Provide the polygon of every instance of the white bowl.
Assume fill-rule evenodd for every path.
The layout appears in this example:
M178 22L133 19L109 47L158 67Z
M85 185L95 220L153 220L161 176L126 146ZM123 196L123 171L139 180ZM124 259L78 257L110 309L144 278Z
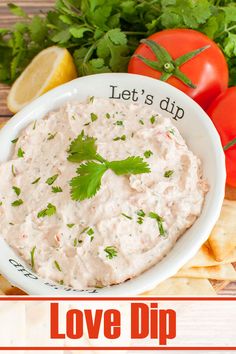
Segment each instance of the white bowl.
M122 92L128 90L123 95L124 99L129 96L128 91L136 90L138 92L139 102L143 104L148 94L153 96L153 106L159 113L173 118L173 122L177 127L191 149L203 161L203 172L209 183L210 189L207 195L201 215L191 228L185 232L165 258L153 267L137 277L120 284L105 288L82 291L74 289L66 289L62 286L40 279L15 253L0 237L0 273L7 277L11 283L22 289L31 295L105 296L120 296L137 295L152 288L165 279L173 275L197 252L201 245L205 242L219 215L224 196L225 178L225 165L224 156L219 137L210 119L197 103L180 91L166 83L143 76L128 74L100 74L80 78L72 81L48 92L30 104L10 120L0 132L0 162L6 161L10 158L12 146L11 140L18 136L19 132L32 121L44 117L46 113L57 108L70 99L82 100L89 96L95 96L111 98L112 94L112 86L114 86L114 94L118 99L122 99ZM171 103L175 102L173 113L162 110L166 105L165 101L168 97L170 101L168 110L171 111ZM179 118L176 117L177 109ZM127 102L131 101L132 95Z

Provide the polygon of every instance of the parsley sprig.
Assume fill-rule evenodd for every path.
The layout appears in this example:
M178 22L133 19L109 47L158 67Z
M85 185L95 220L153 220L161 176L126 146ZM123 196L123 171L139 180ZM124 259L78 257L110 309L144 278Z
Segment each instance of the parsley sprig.
M164 29L175 28L189 28L202 31L216 42L222 49L229 64L230 78L230 85L235 85L236 81L235 72L236 68L235 53L236 29L235 0L203 0L199 1L189 0L109 0L78 1L72 0L58 0L47 11L39 15L30 16L19 6L12 4L7 5L13 15L21 17L18 22L10 28L0 28L1 51L0 68L0 81L9 84L15 80L38 52L47 47L54 45L68 48L73 56L79 76L105 72L126 72L130 57L137 47L139 40Z
M70 181L71 191L71 196L73 200L80 201L92 197L97 193L101 186L102 177L106 171L110 169L117 175L141 174L150 172L149 166L140 156L131 156L123 160L113 161L107 161L102 156L97 153L96 139L93 137L86 136L83 131L71 144L68 150L68 160L72 162L77 162L79 163L86 160L86 162L82 163L77 169L77 176Z

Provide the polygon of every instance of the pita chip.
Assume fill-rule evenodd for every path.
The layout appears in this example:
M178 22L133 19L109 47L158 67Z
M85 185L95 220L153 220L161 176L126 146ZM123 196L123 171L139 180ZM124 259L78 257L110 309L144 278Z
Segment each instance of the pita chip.
M236 201L225 200L222 208L220 217L211 233L208 241L213 253L215 260L222 262L236 247Z
M215 266L217 265L231 263L236 262L236 248L229 254L225 257L223 261L219 262L215 260L214 255L210 247L208 242L202 246L198 252L190 261L185 264L183 268L200 267L204 267Z
M236 281L236 272L232 264L223 264L221 265L209 267L199 267L187 268L183 268L174 276L177 277L197 278L210 279L221 280Z
M164 281L158 285L152 290L141 295L145 296L216 296L214 289L210 283L207 279L192 279L182 277L184 278L170 278Z

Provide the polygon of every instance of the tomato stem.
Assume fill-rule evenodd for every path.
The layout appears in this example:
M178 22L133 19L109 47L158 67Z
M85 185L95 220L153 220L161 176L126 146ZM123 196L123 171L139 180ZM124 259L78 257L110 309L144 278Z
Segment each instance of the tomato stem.
M148 39L144 39L140 41L147 45L152 51L155 55L157 60L151 60L140 55L134 55L148 66L155 70L159 71L162 74L159 80L166 81L172 76L176 77L178 79L186 85L192 89L197 88L192 82L180 69L182 65L195 57L210 47L210 44L185 54L181 56L174 60L166 49L159 44L152 40Z
M232 146L236 145L236 138L233 139L226 144L223 148L224 150L225 151L232 147Z

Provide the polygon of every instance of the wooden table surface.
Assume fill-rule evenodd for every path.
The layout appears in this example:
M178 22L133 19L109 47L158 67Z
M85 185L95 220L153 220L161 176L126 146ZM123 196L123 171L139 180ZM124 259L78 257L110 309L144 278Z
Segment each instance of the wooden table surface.
M29 15L37 14L45 12L51 8L55 2L55 0L47 0L43 1L39 0L13 0L12 2L20 6L22 6ZM0 124L7 121L11 118L12 114L8 109L6 104L6 100L9 89L9 86L0 83ZM12 25L17 21L17 17L16 17L9 12L7 5L10 1L0 0L0 28L2 27L6 28ZM226 285L226 283L218 282L217 284L221 290L220 289L219 294L224 295L230 295L228 296L236 295L236 282ZM236 190L227 189L226 194L230 199L236 199Z

